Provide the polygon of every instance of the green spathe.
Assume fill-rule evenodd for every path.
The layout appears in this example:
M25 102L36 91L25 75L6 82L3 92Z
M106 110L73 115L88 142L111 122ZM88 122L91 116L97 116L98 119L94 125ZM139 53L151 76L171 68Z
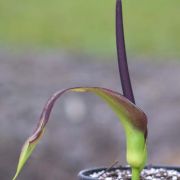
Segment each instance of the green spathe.
M33 134L28 138L23 147L21 152L17 169L16 173L13 180L16 180L17 177L36 146L44 132L47 123L49 119L50 114L55 102L60 96L66 92L89 92L93 93L98 96L108 104L117 115L125 130L127 146L127 152L126 152L128 164L132 167L132 172L135 174L133 180L139 180L139 174L141 170L144 166L147 158L146 142L147 130L147 121L146 116L142 110L141 110L135 105L122 95L114 91L108 89L97 87L78 87L76 88L71 88L56 92L48 101L44 108L42 113L37 127Z

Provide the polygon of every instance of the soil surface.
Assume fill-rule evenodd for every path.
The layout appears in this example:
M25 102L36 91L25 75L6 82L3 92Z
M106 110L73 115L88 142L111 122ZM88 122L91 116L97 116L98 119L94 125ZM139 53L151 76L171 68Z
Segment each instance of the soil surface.
M142 171L140 177L141 180L180 180L180 172L176 171L178 170L169 169L159 168L160 169L151 168L147 168ZM131 180L132 176L131 171L127 169L121 170L123 169L114 169L116 170L105 171L95 172L92 174L90 174L90 178L91 177L95 179L102 180Z
M75 86L100 86L119 91L121 90L119 81L117 65L115 58L99 57L94 57L75 54L71 54L56 50L30 50L19 53L9 49L0 48L0 115L1 119L0 124L0 179L9 180L13 176L22 144L35 128L43 106L51 94L57 90ZM58 101L50 118L45 135L21 174L20 179L38 180L63 179L69 180L76 179L76 174L81 170L88 167L101 166L108 166L117 160L123 165L125 162L125 151L124 134L121 125L111 110L96 97L89 94L78 94L73 93L64 95L60 101ZM149 123L149 164L180 164L180 142L179 138L180 130L180 62L171 59L162 61L155 59L140 58L142 59L129 58L130 68L136 102L148 115Z

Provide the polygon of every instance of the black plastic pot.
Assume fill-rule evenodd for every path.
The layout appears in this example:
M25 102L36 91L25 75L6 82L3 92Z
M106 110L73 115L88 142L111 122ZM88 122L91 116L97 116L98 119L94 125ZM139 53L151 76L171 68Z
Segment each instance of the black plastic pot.
M104 170L106 170L106 168L96 168L92 169L82 170L78 175L78 179L81 180L98 180L95 178L89 177L89 175L94 173L97 172ZM149 167L157 169L162 168L171 170L175 170L179 172L180 172L180 167L166 166L148 166L145 168L149 168ZM117 169L123 169L121 170L126 169L131 169L128 167L122 167ZM117 168L115 168L110 169L113 170Z

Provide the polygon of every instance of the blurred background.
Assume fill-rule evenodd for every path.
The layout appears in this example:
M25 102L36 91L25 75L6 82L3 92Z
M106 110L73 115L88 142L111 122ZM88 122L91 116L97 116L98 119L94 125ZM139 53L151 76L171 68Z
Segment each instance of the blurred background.
M75 86L101 86L121 91L116 58L114 19L115 1L109 0L34 0L22 1L0 0L0 133L0 179L5 180L11 179L15 171L21 147L27 137L33 132L42 109L49 96L57 90ZM149 121L149 157L148 164L180 165L180 143L179 139L180 119L180 85L179 81L180 75L180 14L179 10L180 0L156 0L146 1L140 0L132 1L124 0L123 4L126 44L132 82L137 105L147 113ZM75 179L78 172L85 168L100 166L109 166L118 159L119 164L125 164L125 146L123 129L112 111L96 97L90 94L86 95L69 93L65 95L57 103L51 116L45 135L18 179L48 180L52 179L69 180Z

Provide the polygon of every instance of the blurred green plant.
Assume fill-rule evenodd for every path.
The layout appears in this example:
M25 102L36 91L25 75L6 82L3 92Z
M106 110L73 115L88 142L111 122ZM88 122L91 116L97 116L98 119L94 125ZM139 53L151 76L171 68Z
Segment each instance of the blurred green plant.
M6 0L0 0L0 44L24 47L24 45L36 47L64 48L81 52L94 53L102 53L110 55L115 53L114 20L113 12L114 8L112 0L67 0L25 0L27 1L20 0L16 1ZM127 48L131 54L162 56L180 56L180 27L179 14L180 0L153 0L149 1L139 0L134 1L128 0L124 2L125 25L127 44Z

